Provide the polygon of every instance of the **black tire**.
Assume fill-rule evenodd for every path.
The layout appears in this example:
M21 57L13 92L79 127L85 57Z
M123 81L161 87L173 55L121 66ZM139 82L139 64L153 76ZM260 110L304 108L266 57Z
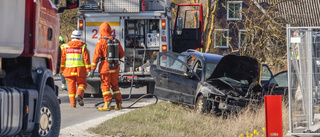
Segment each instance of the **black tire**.
M90 98L91 96L91 94L84 93L84 98Z
M203 97L203 95L199 95L201 96L198 96L195 106L195 111L198 113L204 113L208 112L208 108L207 110L208 106L207 108L208 103L207 102L207 98Z
M149 93L154 94L155 84L154 82L149 82L147 85L147 89L146 93L148 94Z
M43 93L43 97L41 103L40 114L39 116L40 122L36 124L32 134L33 137L57 137L59 136L61 120L60 106L59 105L56 94L54 93L53 89L46 85L45 90Z
M101 86L100 88L99 86L99 90L98 94L93 94L94 98L102 98L103 97L102 92Z

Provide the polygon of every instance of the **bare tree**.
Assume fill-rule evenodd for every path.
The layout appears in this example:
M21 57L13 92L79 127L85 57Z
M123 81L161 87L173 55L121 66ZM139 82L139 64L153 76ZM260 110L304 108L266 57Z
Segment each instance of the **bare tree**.
M243 11L244 20L241 22L237 22L235 26L239 29L242 26L245 31L240 31L240 43L240 48L241 47L239 51L240 55L250 56L255 58L259 60L260 62L268 64L274 71L279 71L285 69L287 64L286 59L287 55L286 46L286 26L287 22L282 18L278 17L276 14L278 4L282 4L283 2L294 1L296 0L275 0L271 1L269 5L265 6L263 9L253 0L250 4L249 8Z
M60 13L60 36L64 37L66 43L70 38L71 40L70 36L72 32L73 31L77 29L77 19L78 9L69 9L71 10L66 10L62 13ZM63 1L60 6L66 6L66 2L64 1Z

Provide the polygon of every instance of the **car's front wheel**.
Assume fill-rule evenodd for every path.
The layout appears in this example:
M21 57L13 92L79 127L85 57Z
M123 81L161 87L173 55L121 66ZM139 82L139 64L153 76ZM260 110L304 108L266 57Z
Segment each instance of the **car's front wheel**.
M207 107L208 109L207 105L208 103L207 102L207 98L206 98L202 95L201 95L197 97L197 100L195 105L195 109L197 113L205 113L208 111Z

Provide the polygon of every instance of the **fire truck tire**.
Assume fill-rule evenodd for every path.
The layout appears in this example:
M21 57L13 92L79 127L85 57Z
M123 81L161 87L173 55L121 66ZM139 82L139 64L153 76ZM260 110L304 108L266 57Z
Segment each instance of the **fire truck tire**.
M41 104L39 119L40 119L40 122L36 124L34 129L33 131L33 135L31 136L44 137L57 137L59 136L61 120L60 106L59 105L56 94L54 93L53 89L46 85Z
M155 83L153 82L149 82L147 85L147 93L149 93L153 94L154 92L155 87Z
M84 98L90 98L91 96L91 94L85 93L84 94Z
M99 90L98 94L93 94L95 98L102 98L103 97L102 93L102 89L100 87Z

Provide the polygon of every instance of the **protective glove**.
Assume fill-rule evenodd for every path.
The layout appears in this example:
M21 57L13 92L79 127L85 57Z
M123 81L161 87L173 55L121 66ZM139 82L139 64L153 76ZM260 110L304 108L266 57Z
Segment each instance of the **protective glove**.
M87 72L87 77L91 77L91 79L94 75L94 70L89 71L91 72Z
M63 75L63 71L60 71L59 74L61 77Z

